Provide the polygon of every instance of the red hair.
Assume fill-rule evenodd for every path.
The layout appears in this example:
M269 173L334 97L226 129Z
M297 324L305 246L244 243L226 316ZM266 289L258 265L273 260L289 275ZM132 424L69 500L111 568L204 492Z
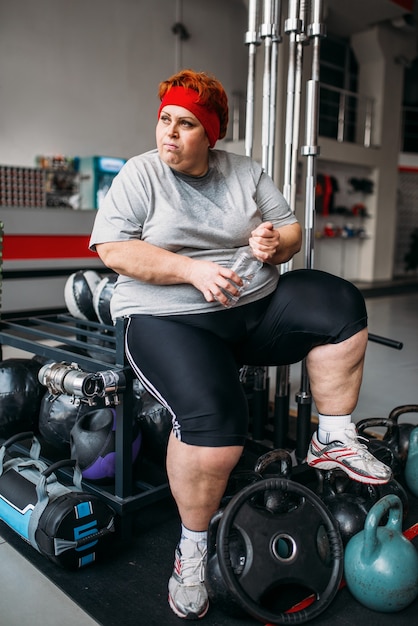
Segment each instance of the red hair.
M189 69L183 70L160 83L158 91L158 95L161 101L167 93L172 87L181 87L194 90L198 95L198 104L216 113L219 120L219 136L215 139L223 139L226 134L228 122L228 101L226 93L221 83L215 77L202 72L197 72Z

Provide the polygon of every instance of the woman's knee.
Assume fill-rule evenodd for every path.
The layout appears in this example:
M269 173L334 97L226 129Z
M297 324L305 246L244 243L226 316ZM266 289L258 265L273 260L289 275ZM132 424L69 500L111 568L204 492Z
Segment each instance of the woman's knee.
M338 328L344 329L352 326L353 330L348 334L354 334L367 325L367 313L364 298L356 286L346 280L331 274L318 270L295 270L283 276L279 283L282 295L289 303L289 313L295 321L299 319L299 327L324 329L324 325L334 332ZM340 340L347 338L343 335Z

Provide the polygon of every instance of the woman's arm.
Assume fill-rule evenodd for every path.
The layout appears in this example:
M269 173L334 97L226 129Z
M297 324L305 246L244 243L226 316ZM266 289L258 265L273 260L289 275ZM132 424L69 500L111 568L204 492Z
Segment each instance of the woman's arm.
M253 231L249 240L249 244L256 258L266 263L277 265L288 261L300 250L302 241L302 233L300 225L297 223L287 225L274 229L272 222L264 222Z
M96 250L104 264L116 273L154 284L165 285L188 283L200 290L207 301L212 303L215 299L224 305L229 301L221 289L234 295L238 295L238 290L236 285L241 286L242 282L239 276L227 268L210 261L192 259L186 256L168 251L143 241L134 239L127 241L96 244Z
M116 273L154 284L176 284L189 282L188 277L193 260L184 255L176 254L138 239L134 239L126 241L109 242L96 245L96 250L104 264Z

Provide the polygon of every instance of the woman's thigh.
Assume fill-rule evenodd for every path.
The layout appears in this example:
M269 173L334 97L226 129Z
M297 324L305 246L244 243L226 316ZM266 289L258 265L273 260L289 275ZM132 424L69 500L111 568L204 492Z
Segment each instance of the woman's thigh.
M294 270L282 276L261 320L251 333L247 341L241 345L239 359L249 365L285 365L300 361L316 346L331 343L338 343L350 337L367 326L367 313L363 297L357 288L348 281L327 273L315 270Z
M248 430L248 411L246 398L239 377L239 368L232 352L226 342L208 330L165 318L143 315L129 318L126 334L126 353L131 366L145 388L170 411L173 417L173 427L177 437L188 444L211 446L243 445Z

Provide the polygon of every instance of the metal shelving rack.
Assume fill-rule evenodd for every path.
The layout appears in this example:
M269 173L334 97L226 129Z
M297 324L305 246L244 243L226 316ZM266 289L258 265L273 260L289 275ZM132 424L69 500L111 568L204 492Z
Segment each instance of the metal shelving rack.
M54 314L35 317L20 317L0 321L0 344L17 348L51 361L67 363L76 363L84 371L90 373L112 370L123 371L125 383L123 390L118 394L119 402L115 405L116 413L116 472L114 484L104 486L83 480L83 488L105 500L121 518L123 523L131 518L130 514L169 495L169 488L165 478L156 485L146 481L134 481L132 467L133 378L124 354L124 320L120 319L114 326L106 326L96 322L79 320L67 314ZM121 524L125 529L129 528L128 524Z

